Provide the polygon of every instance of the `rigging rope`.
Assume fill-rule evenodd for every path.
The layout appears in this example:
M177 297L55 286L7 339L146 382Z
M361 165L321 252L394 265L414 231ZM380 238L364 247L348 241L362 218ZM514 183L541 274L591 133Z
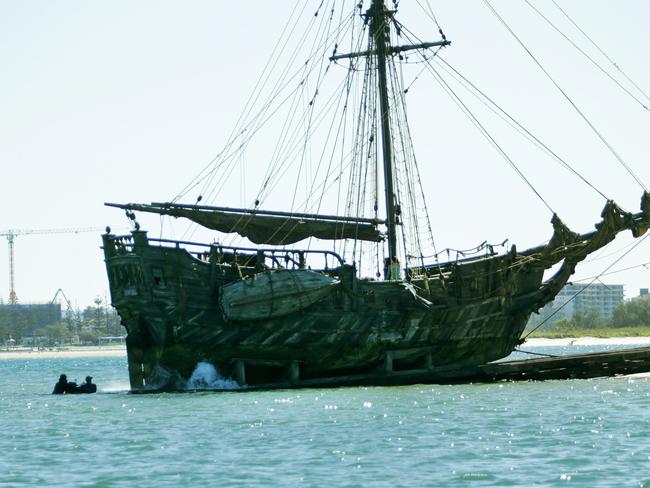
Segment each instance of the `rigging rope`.
M418 206L416 200L416 190L413 183L417 183L422 203L423 211L428 232L428 236L435 250L435 245L425 195L419 170L419 167L413 146L412 139L408 122L407 108L404 90L395 90L394 94L399 103L403 120L404 133L400 132L402 146L408 150L409 156L405 158L406 181L408 182L408 190L407 194L410 200L411 216L413 230L411 235L414 235L418 252L418 257L421 261L420 265L424 268L421 237L419 226L419 219L417 213ZM408 250L404 241L404 250L408 257Z
M561 356L549 354L547 353L541 353L529 351L522 350L518 348L515 348L514 352L517 352L525 354L534 355L544 357L549 357L554 358L561 357Z
M650 261L648 262L612 271L606 273L602 273L594 277L594 276L589 277L570 281L573 283L577 283L594 279L598 279L603 276L614 274L639 268L643 267L644 268L650 270L649 265L650 267Z
M620 67L617 63L613 60L592 40L590 36L588 36L558 4L555 0L552 0L553 3L562 13L583 35L615 68L640 92L646 99L650 100L650 97L628 76Z
M277 52L283 50L291 34L298 23L293 19L297 15L301 15L307 5L302 2L297 1L287 21L284 26L272 52L257 81L241 113L239 118L226 142L224 149L220 152L200 171L198 175L187 184L171 201L176 202L208 177L212 173L217 169L221 156L234 144L237 137L247 130L240 128L254 107L254 104L261 94L261 86L267 82L273 70L271 63ZM297 13L298 6L302 4L303 7L301 11ZM286 34L287 38L281 47L281 43ZM288 35L287 31L292 25L293 27ZM207 175L202 175L207 171Z
M514 162L501 147L478 119L438 72L434 68L429 58L424 58L425 65L443 89L470 120L475 125L488 141L515 171L520 177L531 189L552 213L556 213L527 178ZM416 42L410 38L409 37L409 41ZM419 40L415 35L414 39Z
M314 36L314 45L322 45L321 62L317 64L319 66L315 82L316 86L313 97L309 101L307 111L307 122L304 128L304 141L302 147L298 169L296 173L296 183L292 200L289 211L293 211L300 181L302 170L305 165L306 158L306 154L308 150L308 144L310 137L310 132L314 117L314 113L320 85L322 81L322 77L326 75L329 69L330 61L327 67L323 69L324 60L327 59L324 52L330 48L325 42L320 42L318 36ZM325 41L329 36L331 25L331 17L329 22L327 22L325 30L323 34ZM309 193L307 193L307 200L304 207L308 207ZM317 52L313 47L311 52ZM320 32L322 25L318 27ZM317 10L315 16L319 15ZM308 175L306 175L306 180L308 179ZM319 10L322 6L322 1Z
M451 76L457 75L459 77L477 93L470 92L481 101L494 113L500 117L521 133L531 139L539 147L559 163L605 199L610 200L601 190L597 188L565 160L561 157L512 116L507 112L492 99L456 69L452 66L442 57L438 56L437 61L445 64L441 67L449 73L445 66L452 71ZM479 93L483 100L475 94ZM489 102L487 105L485 101Z
M226 171L219 171L223 177L205 196L210 197L218 192L228 183L228 179L238 163L241 165L243 151L255 133L268 123L271 119L284 105L288 105L288 113L298 114L301 98L305 93L308 78L320 65L322 73L322 56L318 56L315 63L311 62L314 52L331 45L331 41L343 32L346 26L341 23L332 34L328 36L329 29L325 31L319 44L318 36L315 41L316 46L307 62L292 76L287 69L283 70L272 91L271 98L252 119L246 128L240 131L242 142L231 152L220 158L221 159L203 179L205 187L209 186L221 167ZM294 125L288 127L285 119L285 127L281 132L264 184L255 201L255 209L259 206L266 195L281 179L295 161L300 161L300 146L289 142L297 138L308 117L312 117L314 127L321 123L328 111L323 111L314 119L313 102L308 109L302 111L302 115L294 117ZM301 34L303 39L312 30L318 29L321 33L325 22L330 27L334 12L329 16L321 16L322 22L313 29L309 28ZM286 94L286 89L299 76L301 77L293 90ZM297 54L295 49L287 65L291 65ZM234 235L230 235L229 240L242 239ZM332 98L338 97L341 92L337 89ZM303 128L303 137L310 136L310 130L306 135ZM308 206L310 202L306 201L303 205ZM261 95L261 88L256 95Z
M647 234L637 241L634 245L608 266L598 275L591 280L585 287L580 290L567 301L554 311L539 324L526 334L522 339L524 340L543 325L547 322L561 310L589 287L597 281L599 281L599 278L607 273L614 265L620 261L639 245L647 238L650 237L650 233L645 233Z
M489 109L512 127L523 135L572 173L605 199L609 201L609 197L596 187L581 174L524 126L519 122L465 76L446 61L443 57L438 54L440 48L433 54L438 64L443 63L442 68L460 84L463 85L458 78L464 82L467 90ZM418 36L403 27L412 38L408 38L412 42L423 42ZM475 91L469 90L468 85ZM427 68L426 64L423 69ZM416 78L420 76L420 72Z
M428 63L429 69L434 78L442 87L462 111L479 130L488 141L529 187L545 206L554 214L556 213L548 203L537 190L513 161L501 147L483 125L449 85L440 75L430 63Z
M491 5L488 0L483 0L489 9L515 39L531 58L535 63L560 92L585 122L633 178L646 192L647 188L630 167L609 143L593 124L560 86L515 33L495 9Z
M638 103L646 110L650 110L648 107L602 67L591 57L556 26L540 11L536 7L531 4L529 0L524 0L527 5L543 19L557 32L577 50L582 54L606 76L634 100Z
M262 96L262 90L267 84L278 64L275 53L284 52L297 24L292 16L287 23L284 30L273 51L271 58L265 67L239 119L237 124L224 149L183 189L172 201L176 201L203 181L204 190L211 185L217 171L225 164L228 175L231 171L227 168L237 162L232 158L241 152L249 143L252 138L262 127L266 125L275 113L302 88L302 83L298 83L292 91L280 98L286 90L302 72L304 77L311 72L304 73L304 66L290 75L289 67L293 65L299 49L313 27L310 23L288 59L285 66L281 69L282 75L275 83L267 100L255 115L251 115L258 99ZM210 195L220 191L227 182L227 178L220 178L220 186L212 188ZM303 4L303 8L297 15L303 14L305 2L297 2L297 6ZM312 16L312 23L318 16ZM294 27L287 32L289 26ZM272 59L276 61L271 64Z

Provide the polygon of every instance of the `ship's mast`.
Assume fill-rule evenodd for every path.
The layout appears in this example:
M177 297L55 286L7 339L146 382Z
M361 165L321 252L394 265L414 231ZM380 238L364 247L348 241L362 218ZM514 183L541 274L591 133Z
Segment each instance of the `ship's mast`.
M397 252L397 244L396 227L397 223L396 206L396 200L393 188L393 169L392 140L390 124L390 111L387 82L387 69L386 65L387 49L387 35L388 26L386 19L388 12L385 8L383 0L374 0L368 12L371 34L376 47L376 56L378 68L378 85L380 100L380 112L382 136L382 145L384 176L385 197L387 217L386 219L388 247L387 279L395 280L400 279L400 267Z
M353 53L332 55L329 59L334 60L350 58L375 56L377 61L378 81L382 138L382 150L384 174L384 187L385 191L388 252L386 271L386 280L400 280L401 269L397 253L397 236L396 227L398 223L399 212L394 191L392 139L390 121L390 110L388 90L387 61L388 56L411 50L426 49L437 46L442 47L451 44L443 37L443 41L427 42L416 44L396 46L391 46L388 39L389 25L388 20L394 13L384 7L384 0L372 0L371 5L365 14L366 21L369 22L372 42L367 51Z

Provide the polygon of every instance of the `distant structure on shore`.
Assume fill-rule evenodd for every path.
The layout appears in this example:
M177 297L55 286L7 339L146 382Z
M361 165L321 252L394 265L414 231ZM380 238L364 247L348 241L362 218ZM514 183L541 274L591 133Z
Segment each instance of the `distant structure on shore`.
M610 320L616 307L624 302L624 284L610 284L594 283L590 285L584 284L568 284L559 292L554 301L548 304L536 315L531 316L526 328L531 328L543 322L548 321L548 323L542 330L551 326L555 321L565 318L573 318L577 312L591 313L596 312L602 319Z
M556 316L558 318L571 317L578 311L586 312L592 310L596 310L602 318L608 320L612 318L613 310L624 301L624 285L620 284L609 284L595 283L590 285L582 284L567 284L560 292L555 299L549 306L555 309L564 305Z

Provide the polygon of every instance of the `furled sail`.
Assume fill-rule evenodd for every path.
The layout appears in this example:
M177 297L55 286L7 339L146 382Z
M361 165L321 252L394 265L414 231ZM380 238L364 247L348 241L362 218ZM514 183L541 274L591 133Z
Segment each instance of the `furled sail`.
M163 203L141 204L119 204L107 203L106 205L129 210L148 212L189 219L205 227L225 233L237 233L257 244L283 245L291 244L310 237L322 239L354 239L377 242L382 241L382 235L376 227L381 221L375 219L329 216L310 214L297 214L216 207Z

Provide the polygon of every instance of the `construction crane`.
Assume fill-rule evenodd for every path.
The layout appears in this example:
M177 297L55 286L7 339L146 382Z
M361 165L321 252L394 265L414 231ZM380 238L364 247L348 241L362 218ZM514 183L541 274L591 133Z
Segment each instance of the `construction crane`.
M50 302L50 304L54 304L58 296L61 295L67 304L68 308L68 310L72 310L73 309L72 305L70 301L61 288L59 288Z
M87 227L83 228L73 228L51 229L12 229L0 231L0 236L4 236L7 238L9 246L9 300L9 304L18 304L18 298L15 289L15 270L14 247L14 243L17 236L37 234L62 234L100 231L104 229L97 227Z

